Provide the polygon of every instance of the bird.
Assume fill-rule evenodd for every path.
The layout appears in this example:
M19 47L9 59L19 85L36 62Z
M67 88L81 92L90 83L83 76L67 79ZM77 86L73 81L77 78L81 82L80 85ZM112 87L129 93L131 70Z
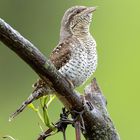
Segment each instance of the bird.
M78 6L74 6L70 8L65 12L61 22L60 33L60 37L58 45L56 46L50 55L49 59L56 68L62 75L64 77L69 81L73 88L74 89L79 86L86 82L89 77L95 72L97 65L98 59L97 55L96 42L93 36L90 32L90 25L92 21L93 17L93 12L96 11L96 7ZM26 108L26 106L42 96L45 96L55 90L51 88L48 88L48 85L41 79L39 79L34 85L34 90L27 100L23 102L21 106L11 115L9 120L11 120Z

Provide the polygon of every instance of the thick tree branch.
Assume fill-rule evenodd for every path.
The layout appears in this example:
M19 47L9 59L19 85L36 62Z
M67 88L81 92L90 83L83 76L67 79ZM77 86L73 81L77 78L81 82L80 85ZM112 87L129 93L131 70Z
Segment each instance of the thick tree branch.
M8 47L12 50L24 60L40 77L57 91L56 95L66 108L71 111L71 112L74 117L75 113L72 111L74 110L78 112L83 111L83 112L82 116L84 121L85 127L85 131L83 128L82 130L84 135L86 139L99 140L119 140L118 134L117 133L111 120L110 119L108 114L106 110L106 106L103 95L101 93L95 81L85 89L85 103L83 106L83 101L79 95L74 91L70 88L69 83L65 79L56 69L46 57L30 42L22 36L9 25L6 23L1 19L0 20L0 40Z

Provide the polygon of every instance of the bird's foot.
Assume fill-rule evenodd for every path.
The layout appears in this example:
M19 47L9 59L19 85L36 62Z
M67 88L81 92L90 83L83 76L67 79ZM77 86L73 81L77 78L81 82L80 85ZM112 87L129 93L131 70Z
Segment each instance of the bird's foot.
M88 107L89 110L93 110L94 108L91 102L87 100L86 100L84 95L80 95L82 101L83 107L84 108Z
M72 89L76 88L75 87L73 83L69 78L65 77L66 81L69 83L69 87Z

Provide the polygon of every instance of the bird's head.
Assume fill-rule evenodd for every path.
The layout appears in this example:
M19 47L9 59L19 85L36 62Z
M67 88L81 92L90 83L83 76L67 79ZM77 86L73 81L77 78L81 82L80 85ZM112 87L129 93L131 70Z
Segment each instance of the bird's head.
M92 20L92 14L96 9L96 7L92 7L80 6L76 6L69 8L65 13L62 19L61 26L61 30L60 35L63 36L67 36L71 34L75 34L88 33L89 31L89 27Z

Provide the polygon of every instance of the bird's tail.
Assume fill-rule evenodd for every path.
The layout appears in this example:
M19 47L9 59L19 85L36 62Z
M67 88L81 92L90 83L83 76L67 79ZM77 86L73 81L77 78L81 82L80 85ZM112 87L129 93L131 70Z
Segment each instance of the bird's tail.
M41 88L36 88L32 93L22 104L9 118L9 121L11 121L19 114L31 103L35 100L43 96L44 94L45 96L47 92L47 88L45 87L39 87Z

